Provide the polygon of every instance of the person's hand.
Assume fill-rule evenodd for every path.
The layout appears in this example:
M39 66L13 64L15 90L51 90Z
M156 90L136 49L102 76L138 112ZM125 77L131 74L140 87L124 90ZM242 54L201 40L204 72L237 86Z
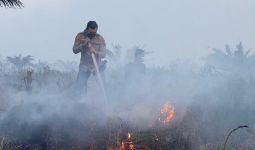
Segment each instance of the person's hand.
M86 44L90 42L90 40L87 36L86 38L80 40L85 44Z
M92 44L89 42L88 41L87 45L90 50L92 48Z
M92 54L93 53L96 54L97 52L90 42L88 44L88 48Z

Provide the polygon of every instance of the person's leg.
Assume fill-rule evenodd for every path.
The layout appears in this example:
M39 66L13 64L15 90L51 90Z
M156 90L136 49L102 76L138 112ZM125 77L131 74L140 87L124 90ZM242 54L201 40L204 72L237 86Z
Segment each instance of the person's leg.
M95 76L96 81L100 88L100 90L103 90L101 92L103 95L102 94L103 98L104 96L105 102L107 102L107 94L105 93L107 93L105 80L104 73L103 71L100 71L100 75L99 75L101 79L101 83L99 80L95 72L93 72L94 78ZM106 104L108 103L106 103L104 103Z
M105 78L104 71L100 71L100 74L99 75L102 80L102 81L105 86ZM93 76L95 77L96 81L96 82L100 84L99 81L99 80L95 72L93 72Z
M75 89L79 95L82 95L83 93L87 94L87 82L90 75L91 74L90 71L82 71L80 70L77 77Z

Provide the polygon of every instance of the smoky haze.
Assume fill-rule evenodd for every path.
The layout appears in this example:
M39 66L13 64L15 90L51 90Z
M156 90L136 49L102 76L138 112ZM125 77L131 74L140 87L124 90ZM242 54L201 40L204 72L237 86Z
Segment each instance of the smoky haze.
M248 0L215 0L169 1L165 0L157 1L124 1L110 0L106 2L99 1L65 0L60 1L54 0L37 1L29 0L23 0L25 7L21 9L0 9L1 18L0 39L0 134L1 148L11 145L24 149L120 149L121 142L125 141L129 132L139 143L153 149L192 150L205 150L222 149L227 133L232 129L242 125L249 125L248 129L236 131L227 146L230 149L254 149L255 132L254 109L255 72L254 39L254 1ZM106 40L108 49L112 50L112 56L107 56L107 67L105 71L105 88L107 96L107 104L103 98L102 90L93 76L89 77L87 94L78 95L74 88L78 71L78 63L80 56L73 54L72 49L74 39L77 33L84 30L86 23L90 20L96 20L99 25L99 32ZM174 114L170 123L165 126L160 119L168 117L161 114L163 104L170 104L174 109ZM134 64L134 52L138 49L145 49L144 63ZM142 71L139 70L139 65L146 68ZM32 55L34 59L29 61L31 57L26 55ZM23 57L27 60L24 64Z
M255 2L251 0L213 0L215 1L205 0L180 1L175 0L145 1L146 0L136 1L119 1L115 0L101 1L97 0L93 1L81 0L74 1L68 0L59 1L55 0L47 0L42 2L30 0L24 0L25 9L0 9L1 18L0 34L1 45L0 50L2 57L13 56L20 53L33 55L42 60L53 62L58 59L79 61L79 56L71 54L71 50L76 34L84 29L88 20L96 20L99 25L99 33L105 37L108 48L112 49L111 44L120 44L127 49L137 45L154 52L154 55L147 58L148 65L167 66L173 61L177 59L199 59L206 56L210 52L213 47L222 47L227 43L234 45L240 41L244 41L248 48L254 48L255 31L253 27L255 26L255 15L253 7Z
M137 48L132 49L127 53L118 48L113 50L113 56L109 60L105 75L105 87L107 95L107 102L106 104L101 90L94 77L89 78L87 95L77 95L74 87L77 71L70 67L64 67L60 70L49 64L36 64L20 67L10 62L1 61L1 93L0 137L7 139L6 144L15 144L20 147L56 149L56 147L64 149L74 148L79 149L83 148L87 149L92 146L96 149L117 148L119 141L124 140L128 133L132 133L138 141L153 147L167 149L189 150L222 148L227 133L232 129L240 125L248 125L249 129L240 131L231 137L228 147L236 149L254 148L253 142L255 138L254 122L253 115L255 111L254 106L255 70L254 66L255 58L248 49L240 43L232 48L228 46L221 48L215 48L213 53L207 56L203 66L197 66L193 61L181 61L171 64L168 68L154 67L146 67L144 73L134 68L140 65L147 65L140 63L133 65L129 57ZM158 119L162 117L162 108L163 104L170 104L174 109L174 117L169 124L165 125ZM32 82L27 83L32 68ZM152 141L156 135L160 144ZM66 62L61 65L65 66L74 64Z

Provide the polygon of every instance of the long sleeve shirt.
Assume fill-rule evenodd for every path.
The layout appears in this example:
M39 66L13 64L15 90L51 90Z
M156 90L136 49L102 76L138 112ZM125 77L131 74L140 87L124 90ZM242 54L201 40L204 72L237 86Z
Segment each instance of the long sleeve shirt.
M94 72L95 70L95 69L92 58L90 49L89 48L88 43L91 43L92 46L95 50L96 61L97 61L99 67L101 67L102 64L103 66L102 60L106 55L106 44L104 38L100 35L96 33L96 34L92 39L88 40L89 39L86 35L86 31L87 33L86 29L84 32L81 32L77 34L73 47L73 53L77 54L81 52L81 56L79 69L85 71L89 71Z

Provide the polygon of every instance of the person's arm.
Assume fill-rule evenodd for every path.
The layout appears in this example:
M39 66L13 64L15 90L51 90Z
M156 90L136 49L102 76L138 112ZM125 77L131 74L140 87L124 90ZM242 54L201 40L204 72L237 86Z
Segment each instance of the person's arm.
M106 52L107 52L106 48L106 44L104 38L102 37L100 37L100 42L101 40L100 44L101 42L99 51L97 51L97 55L100 55L98 56L102 58L106 57Z
M87 38L83 39L85 38L79 34L78 34L75 39L75 41L73 47L73 53L77 54L78 53L82 51L89 41L89 39Z
M90 51L91 52L100 57L100 58L104 58L106 55L106 45L104 40L101 36L98 43L100 44L100 46L98 50L97 50L93 47L91 43L89 41L88 45L87 45Z

